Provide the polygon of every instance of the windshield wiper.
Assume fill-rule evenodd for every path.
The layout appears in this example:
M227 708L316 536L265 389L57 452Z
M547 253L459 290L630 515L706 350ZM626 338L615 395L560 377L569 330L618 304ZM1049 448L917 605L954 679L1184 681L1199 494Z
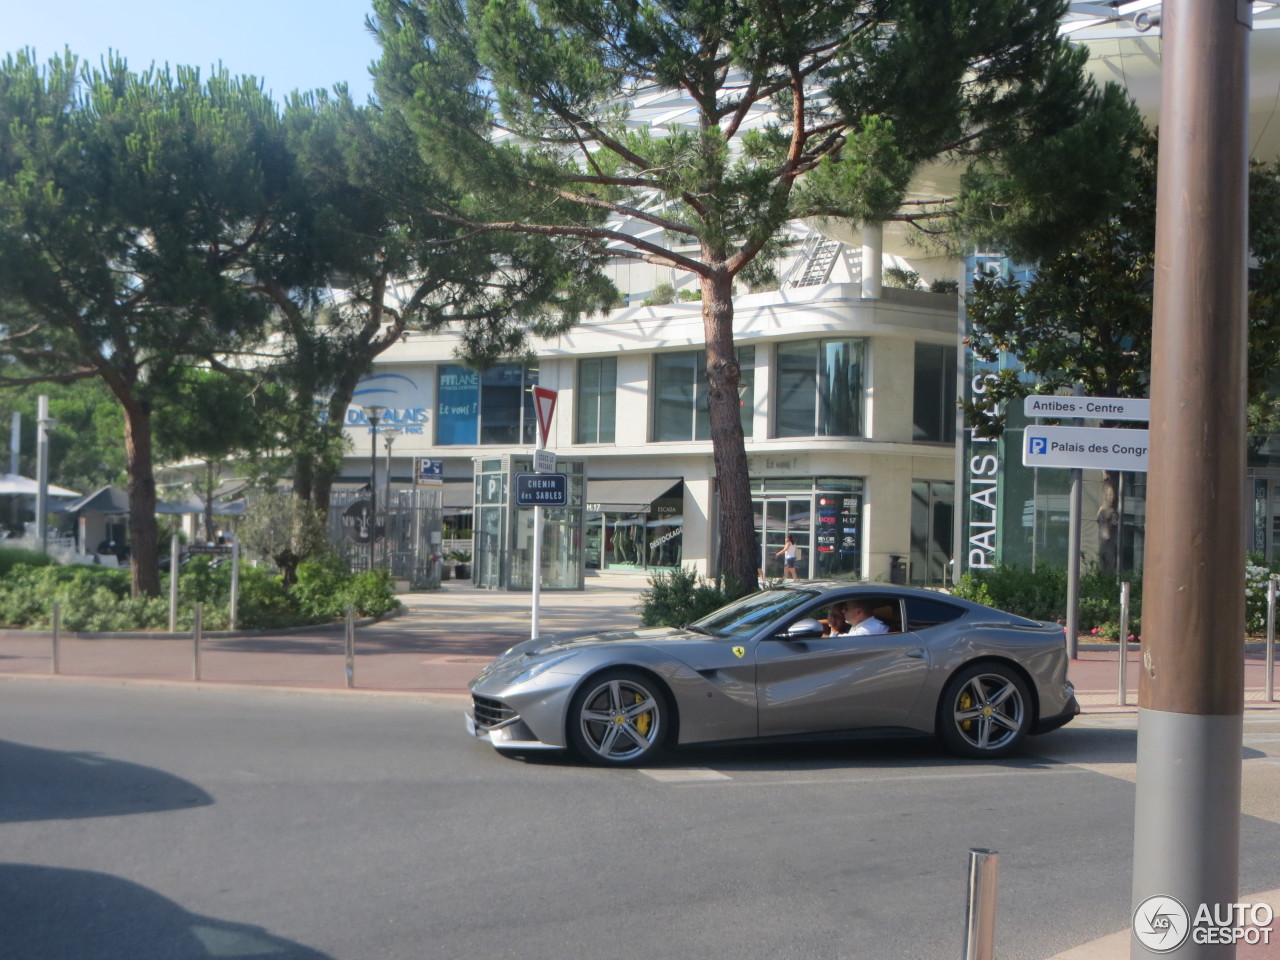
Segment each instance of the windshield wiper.
M680 629L708 636L715 636L712 632L693 624L685 624Z

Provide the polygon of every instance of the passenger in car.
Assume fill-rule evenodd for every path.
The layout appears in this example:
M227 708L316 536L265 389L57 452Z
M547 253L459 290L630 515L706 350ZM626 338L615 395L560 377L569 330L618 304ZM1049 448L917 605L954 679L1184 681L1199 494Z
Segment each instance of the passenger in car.
M876 635L889 633L889 626L873 615L874 604L865 600L853 599L846 601L843 605L842 613L848 624L848 628L842 631L842 635Z
M842 602L829 606L826 619L822 621L825 627L824 636L830 636L843 634L848 629L849 625L844 615Z

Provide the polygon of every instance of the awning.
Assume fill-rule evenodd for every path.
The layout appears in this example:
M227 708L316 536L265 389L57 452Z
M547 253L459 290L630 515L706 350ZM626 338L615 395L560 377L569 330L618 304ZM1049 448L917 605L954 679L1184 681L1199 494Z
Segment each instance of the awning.
M39 486L37 481L20 475L6 473L0 475L0 495L25 495L34 496L38 495ZM51 484L46 484L47 495L53 497L80 497L79 493Z
M127 491L120 488L107 486L70 503L56 505L52 510L61 513L75 513L86 511L111 515L129 514L130 510ZM189 497L183 501L173 502L157 501L155 510L159 514L200 514L205 510L199 498Z
M591 512L648 513L654 500L661 499L683 483L682 478L645 478L641 479L591 479L587 480L586 507Z
M442 488L443 493L442 504L443 508L472 508L474 499L474 488L472 482L459 483L443 483Z

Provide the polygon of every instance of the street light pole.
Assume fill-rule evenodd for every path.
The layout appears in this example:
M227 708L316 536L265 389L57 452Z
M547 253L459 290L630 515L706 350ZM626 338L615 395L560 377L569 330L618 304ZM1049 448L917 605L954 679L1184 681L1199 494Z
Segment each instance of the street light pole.
M35 516L37 547L40 552L46 552L48 543L47 524L49 472L49 432L57 425L57 421L48 415L48 396L39 396L37 415L37 493L35 511Z
M399 428L392 426L388 426L381 429L386 449L386 470L384 504L384 510L390 515L391 497L391 466L392 448L394 441L401 433Z
M376 463L376 447L378 431L378 424L386 411L385 407L378 405L364 405L363 410L370 424L371 447L370 462L370 488L371 510L369 533L369 569L373 571L375 559L375 543L377 531Z

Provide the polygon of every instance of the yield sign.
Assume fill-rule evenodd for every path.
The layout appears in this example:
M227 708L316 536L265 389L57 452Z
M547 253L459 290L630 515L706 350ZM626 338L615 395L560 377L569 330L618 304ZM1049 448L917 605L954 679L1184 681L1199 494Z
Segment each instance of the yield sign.
M533 386L534 402L541 432L542 446L546 446L557 396L557 392L540 386Z

